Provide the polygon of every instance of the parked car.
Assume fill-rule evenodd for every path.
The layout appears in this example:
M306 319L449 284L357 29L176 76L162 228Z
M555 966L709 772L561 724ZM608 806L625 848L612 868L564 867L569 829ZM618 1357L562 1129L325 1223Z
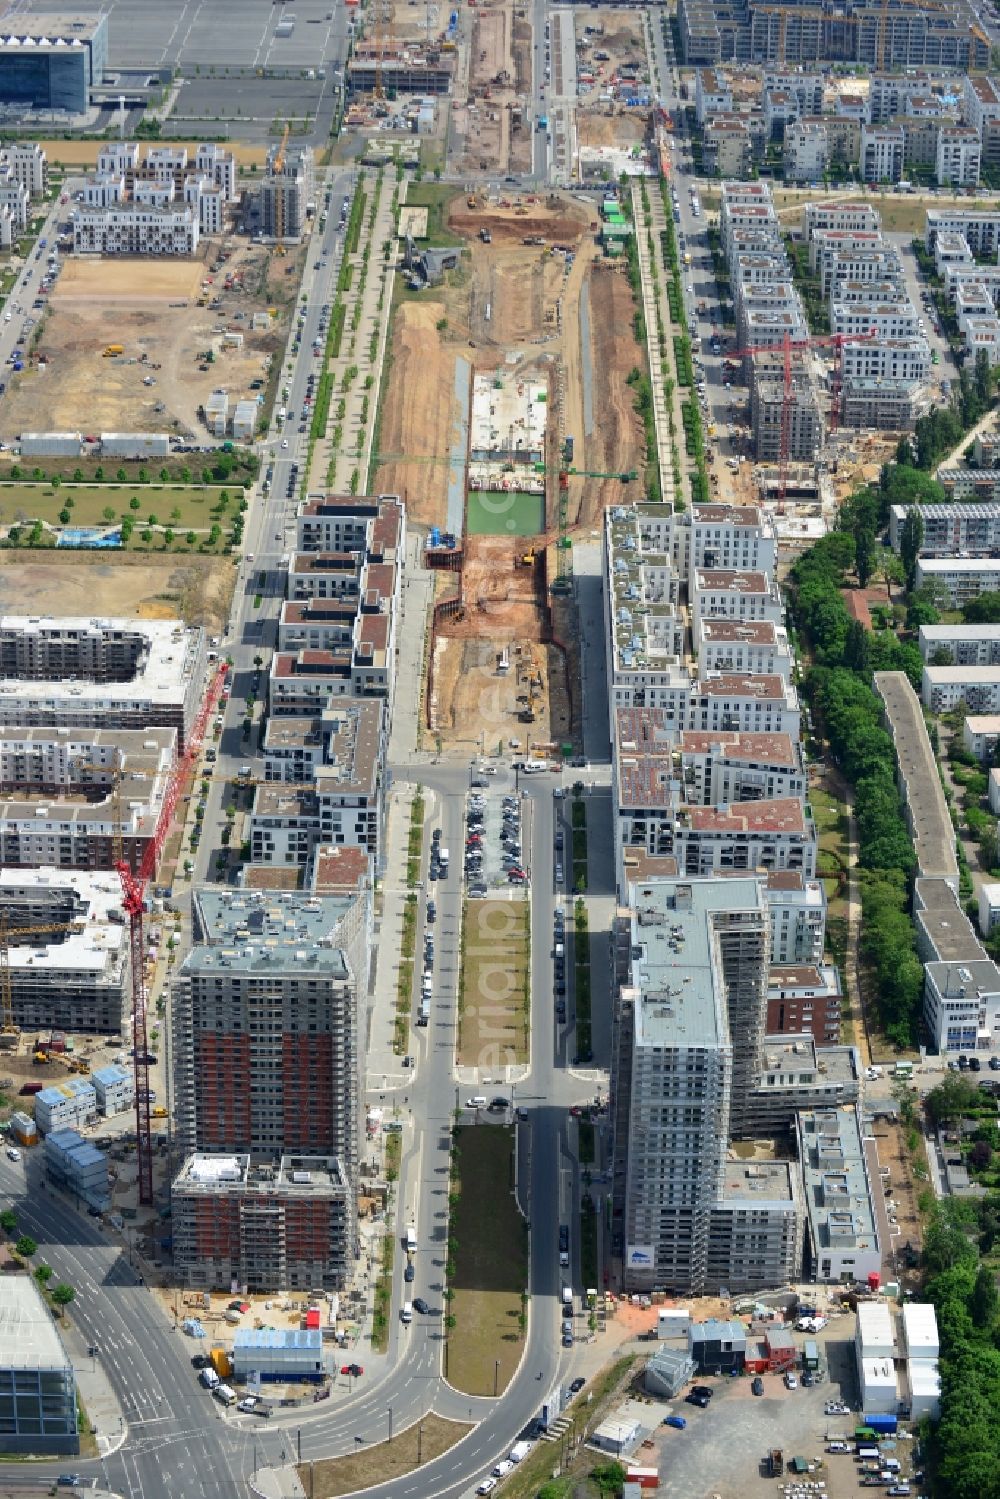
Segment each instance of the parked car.
M354 1378L362 1377L364 1371L363 1366L356 1363L351 1363L343 1365L340 1371L342 1375L348 1375Z
M685 1429L687 1423L684 1417L677 1415L669 1415L664 1420L664 1425L681 1430Z
M752 1380L751 1391L753 1396L761 1397L765 1394L764 1383L761 1377L757 1376Z

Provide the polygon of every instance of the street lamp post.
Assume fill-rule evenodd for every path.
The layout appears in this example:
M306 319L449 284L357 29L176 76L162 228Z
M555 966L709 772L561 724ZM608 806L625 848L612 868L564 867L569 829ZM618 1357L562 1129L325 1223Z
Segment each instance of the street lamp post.
M391 1444L393 1437L393 1417L392 1406L388 1405L388 1439Z
M495 1359L494 1384L494 1397L496 1397L498 1393L498 1386L500 1363L500 1359Z

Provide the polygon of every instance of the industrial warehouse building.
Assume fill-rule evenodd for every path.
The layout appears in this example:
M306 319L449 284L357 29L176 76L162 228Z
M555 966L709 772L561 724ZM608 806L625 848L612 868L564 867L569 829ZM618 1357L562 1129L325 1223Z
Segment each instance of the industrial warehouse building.
M61 1456L79 1453L75 1375L72 1364L41 1294L30 1275L6 1275L0 1278L0 1448L9 1453Z
M58 13L29 14L24 12L5 16L0 31L0 103L50 111L61 110L80 115L88 110L91 88L103 82L108 56L108 19L106 14Z

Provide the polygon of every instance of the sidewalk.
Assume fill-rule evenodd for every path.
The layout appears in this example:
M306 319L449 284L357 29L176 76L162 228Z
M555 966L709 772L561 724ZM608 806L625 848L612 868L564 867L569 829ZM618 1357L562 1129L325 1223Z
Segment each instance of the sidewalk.
M71 1311L58 1322L58 1329L74 1370L79 1396L96 1437L99 1458L103 1458L118 1450L126 1440L127 1428L123 1412L98 1355L92 1358L83 1336L73 1323Z

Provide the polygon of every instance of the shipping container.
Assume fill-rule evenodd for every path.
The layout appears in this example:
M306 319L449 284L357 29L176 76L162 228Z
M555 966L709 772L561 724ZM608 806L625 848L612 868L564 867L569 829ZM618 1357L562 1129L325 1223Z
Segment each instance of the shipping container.
M221 1379L227 1379L233 1374L233 1365L229 1353L221 1347L213 1347L210 1352L212 1366Z

